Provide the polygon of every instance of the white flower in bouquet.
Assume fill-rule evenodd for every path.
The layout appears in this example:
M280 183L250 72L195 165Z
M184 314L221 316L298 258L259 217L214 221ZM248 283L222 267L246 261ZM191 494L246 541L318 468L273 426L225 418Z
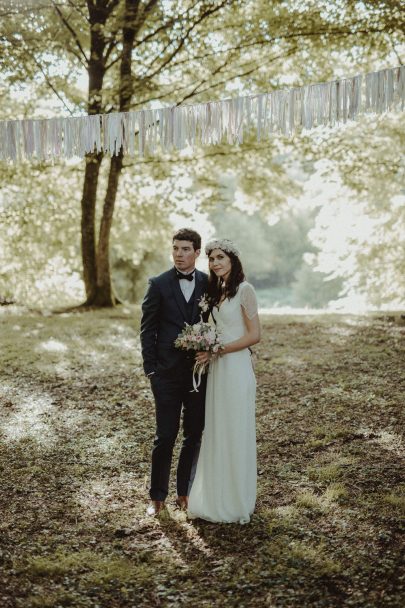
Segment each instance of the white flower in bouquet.
M201 321L193 325L186 324L185 327L176 339L174 343L175 347L185 350L192 350L198 352L204 351L212 353L214 355L218 354L223 345L220 335L215 326L201 320ZM198 393L198 387L201 382L201 375L206 371L207 363L200 363L196 362L193 371L193 382L194 390ZM196 381L195 375L199 376Z
M209 299L207 294L203 294L203 295L200 299L198 305L202 312L206 312L209 310L210 306L210 304Z

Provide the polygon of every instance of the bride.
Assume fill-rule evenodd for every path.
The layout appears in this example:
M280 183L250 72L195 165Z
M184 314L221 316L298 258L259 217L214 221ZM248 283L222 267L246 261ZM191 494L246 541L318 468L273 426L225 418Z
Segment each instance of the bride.
M225 346L217 358L205 352L198 353L196 359L200 362L209 362L205 408L205 427L195 476L189 497L188 514L191 518L200 518L214 522L229 522L248 523L255 507L257 470L256 465L255 403L256 385L249 347L260 341L260 328L256 296L253 287L245 279L238 251L233 243L226 239L210 241L205 248L209 262L208 297L212 307L212 314Z

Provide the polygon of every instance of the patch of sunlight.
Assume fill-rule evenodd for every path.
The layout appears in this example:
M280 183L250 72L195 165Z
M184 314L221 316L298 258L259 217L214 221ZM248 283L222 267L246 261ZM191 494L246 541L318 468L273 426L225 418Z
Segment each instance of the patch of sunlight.
M68 362L64 362L60 361L52 366L57 377L66 378L70 378L72 374L72 370L70 365Z
M331 326L327 328L326 329L326 333L333 334L339 336L348 336L353 335L354 331L353 329L339 325L341 326Z
M113 436L109 437L105 436L99 436L92 439L90 452L94 453L95 452L99 455L116 455L122 449L123 441L123 437L118 435L118 433Z
M54 352L54 358L49 353L49 359L43 358L38 364L39 369L44 372L62 378L68 379L79 373L78 365L85 365L90 369L97 368L98 372L103 373L104 369L102 365L107 363L109 359L109 354L107 351L103 352L97 351L93 349L81 348L75 345L70 351L68 357Z
M378 437L374 441L378 443L383 447L388 450L392 451L398 454L405 454L405 450L402 438L399 434L383 430L378 433Z
M162 536L159 542L159 550L165 553L170 555L170 560L177 564L177 565L185 567L190 565L186 557L181 554L180 550L176 548L175 543L165 532L165 525L170 529L173 524L173 522L168 511L164 512L160 520ZM171 529L170 536L173 534Z
M69 348L62 342L53 338L50 338L50 339L40 344L39 347L40 348L49 352L66 352Z
M129 330L128 326L121 323L111 323L109 327L110 332L111 334L111 330L113 330L118 334L127 334L132 330Z
M259 307L259 315L263 314L264 315L268 314L271 315L295 315L299 316L304 315L312 315L316 316L328 314L329 311L326 309L302 308L297 308L290 306L285 306L263 307Z
M365 327L369 326L372 322L372 318L366 318L363 316L345 316L345 323L352 326L359 327Z
M77 497L77 502L81 508L94 515L102 512L114 510L118 505L114 502L114 493L111 489L109 481L93 480L83 487L81 489Z
M377 443L381 446L386 449L394 452L401 455L404 455L405 449L402 437L400 435L390 431L384 430L380 430L365 426L361 426L358 430L365 438Z
M102 352L94 350L88 350L86 353L86 357L88 356L91 360L94 364L94 362L99 363L107 361L108 362L110 357L110 353L108 352ZM102 371L104 370L99 370Z
M187 539L193 546L196 550L202 553L207 556L210 556L214 554L212 549L210 547L204 540L204 538L200 535L198 531L193 524L187 521L187 515L183 512L181 512L182 517L186 520L183 525L183 528L186 534ZM227 560L226 556L223 561Z
M0 317L20 316L22 315L29 314L29 310L28 307L24 306L14 305L9 305L5 306L0 306Z
M85 519L91 520L106 515L113 518L117 521L130 509L134 516L136 508L136 503L132 501L131 496L134 496L134 478L120 476L120 477L106 479L98 478L84 482L80 489L77 490L74 499L78 510Z
M295 505L282 505L281 506L275 507L274 510L275 514L281 518L288 519L288 520L296 518L299 514L299 512Z
M280 356L274 357L271 360L273 364L285 364L297 367L305 366L306 362L303 358L299 357L289 354L285 354Z
M39 336L40 332L40 330L38 329L32 329L29 331L27 331L23 334L24 338L29 338L27 337L33 336L35 337Z
M85 423L89 420L88 413L83 410L74 410L70 409L66 409L58 414L58 425L63 424L64 429L67 430L71 428L76 431L79 427L83 433Z
M328 334L328 341L332 344L340 345L345 344L350 337L354 335L354 329L350 329L346 327L338 326L334 326L326 329L326 333Z
M137 341L133 338L125 338L122 336L113 336L113 335L108 337L108 345L121 349L130 350L134 350L137 345Z
M341 395L345 395L346 397L346 392L344 389L337 385L332 385L332 386L320 389L320 393L324 395L330 395L334 396Z
M47 442L54 435L50 430L50 426L47 419L50 415L53 408L51 397L43 393L29 394L21 392L14 397L14 399L18 398L19 404L17 411L13 411L7 419L0 424L0 428L5 437L10 441L31 438L35 439L41 443Z

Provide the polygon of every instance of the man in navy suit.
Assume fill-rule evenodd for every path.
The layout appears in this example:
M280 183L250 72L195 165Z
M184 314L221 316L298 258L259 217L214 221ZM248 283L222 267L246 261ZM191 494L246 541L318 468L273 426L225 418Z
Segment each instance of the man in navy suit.
M180 350L174 347L174 342L186 324L193 324L199 321L201 310L198 305L201 297L207 290L207 275L194 267L201 250L201 236L191 229L181 229L174 234L172 252L174 267L149 281L149 285L142 304L141 330L140 334L144 371L150 380L156 408L156 432L152 454L151 483L149 492L151 503L147 511L151 515L156 515L163 509L168 490L173 449L180 426L181 414L183 410L183 441L177 468L177 504L182 510L187 508L188 496L196 466L204 423L206 374L198 392L193 392L192 372L196 356L191 352Z

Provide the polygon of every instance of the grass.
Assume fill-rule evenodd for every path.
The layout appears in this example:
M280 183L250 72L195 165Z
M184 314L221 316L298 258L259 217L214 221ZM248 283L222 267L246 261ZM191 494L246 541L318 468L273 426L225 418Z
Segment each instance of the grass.
M26 565L21 568L20 572L25 572L33 580L40 578L51 578L56 580L71 575L84 575L83 579L90 585L103 585L113 582L120 584L131 582L135 584L144 584L150 579L150 567L159 560L153 556L151 551L142 551L137 554L135 560L120 556L98 554L87 549L74 552L63 551L58 549L53 555L31 557L27 560Z
M305 509L314 510L312 511L322 510L323 506L323 502L322 502L321 498L316 495L311 491L307 490L308 491L303 491L298 494L296 498L296 502L297 506Z
M299 541L292 541L289 547L289 559L298 566L314 570L317 576L333 575L339 573L341 569L339 564L328 557L326 545L322 544L313 546L307 543Z
M330 484L326 489L324 493L324 500L328 503L333 503L338 502L342 503L349 498L349 493L344 484L339 482L335 482Z
M403 513L405 513L405 495L397 495L393 493L390 493L383 496L383 500L389 505L395 509Z
M173 482L166 515L156 520L145 517L151 446L154 432L154 408L149 386L142 373L138 333L139 311L135 308L57 315L21 312L8 307L1 310L0 395L0 602L1 608L105 608L201 607L342 608L403 608L405 577L401 559L401 538L405 505L403 425L402 413L403 327L390 318L329 315L263 316L263 340L257 348L257 400L258 494L256 510L249 526L219 525L190 520L174 506L175 491Z

